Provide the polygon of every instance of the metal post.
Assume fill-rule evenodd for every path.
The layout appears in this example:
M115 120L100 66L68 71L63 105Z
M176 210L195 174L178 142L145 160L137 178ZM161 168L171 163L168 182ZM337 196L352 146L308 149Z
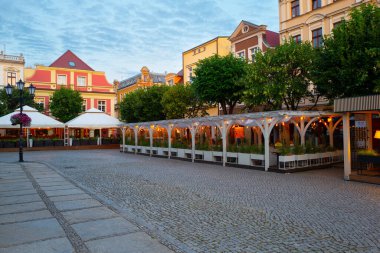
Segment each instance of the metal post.
M19 162L24 162L23 157L23 152L22 139L23 131L22 133L23 127L22 122L20 122L20 128L19 145ZM20 90L19 96L20 110L20 118L21 118L23 110L23 90Z

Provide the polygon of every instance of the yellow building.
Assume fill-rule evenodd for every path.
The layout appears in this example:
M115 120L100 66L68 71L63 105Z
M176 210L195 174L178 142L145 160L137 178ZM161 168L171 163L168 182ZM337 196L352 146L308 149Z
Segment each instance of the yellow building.
M351 8L355 7L361 4L371 2L375 3L377 1L371 0L279 0L279 6L280 38L282 42L285 39L293 38L297 41L311 41L315 48L321 45L323 36L331 33L332 29L340 23L344 19L348 19Z
M212 56L216 54L222 56L228 55L231 51L231 43L228 36L219 36L215 38L199 45L182 53L183 67L183 77L184 83L189 82L194 75L194 70L198 61Z
M24 69L25 61L23 56L21 53L19 56L7 55L2 51L0 53L0 89L5 87L8 83L12 85L16 85L16 82L21 79L24 79Z

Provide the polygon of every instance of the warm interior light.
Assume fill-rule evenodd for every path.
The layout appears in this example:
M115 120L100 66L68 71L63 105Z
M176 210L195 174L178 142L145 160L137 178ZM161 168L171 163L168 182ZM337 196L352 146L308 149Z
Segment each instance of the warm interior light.
M376 139L380 139L380 130L376 130L374 137Z

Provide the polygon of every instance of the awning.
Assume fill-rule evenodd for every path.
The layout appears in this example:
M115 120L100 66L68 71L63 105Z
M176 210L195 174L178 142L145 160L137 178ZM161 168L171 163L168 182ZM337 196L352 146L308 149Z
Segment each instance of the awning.
M23 106L23 113L27 115L31 118L31 126L25 127L23 128L64 128L64 124L63 123L52 118L39 112L34 108L27 106ZM12 115L20 113L20 109L18 109L14 112L0 117L0 128L19 128L19 125L11 125L11 123L10 119Z
M86 128L90 129L111 128L117 128L121 126L123 124L118 119L111 116L97 109L93 108L86 111L82 114L75 118L65 123L66 126L70 128Z
M334 102L334 112L346 112L367 111L371 111L380 110L380 94L378 95L363 96L357 97L352 97L339 99L335 99Z

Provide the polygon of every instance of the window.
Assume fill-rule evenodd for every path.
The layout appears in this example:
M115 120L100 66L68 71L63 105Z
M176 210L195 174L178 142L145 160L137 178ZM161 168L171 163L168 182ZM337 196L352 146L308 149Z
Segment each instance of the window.
M80 86L86 86L86 77L82 76L78 76L77 79L77 85Z
M301 42L301 35L295 35L294 37L293 35L293 40L298 44L302 43Z
M98 110L105 112L106 110L106 101L102 100L99 100L98 103Z
M315 9L321 8L321 0L312 0L312 7L313 11Z
M87 100L85 99L83 99L82 106L82 111L86 111L87 109Z
M242 30L243 33L245 33L249 31L249 27L246 25L245 25Z
M300 11L299 0L298 0L291 2L291 5L292 17L295 17L300 15Z
M57 80L57 84L61 85L65 85L67 84L66 75L58 75Z
M76 66L75 62L71 61L68 62L70 67L75 67Z
M45 99L43 98L35 98L35 103L37 104L37 108L40 109L44 109L45 105L45 103L44 105Z
M193 68L192 67L188 67L189 75L189 81L192 82L193 80Z
M241 52L237 52L237 56L242 59L245 59L245 52L243 51L239 51Z
M340 26L343 22L343 20L336 22L333 24L333 29L334 29Z
M255 61L255 57L256 53L257 53L261 51L259 47L254 47L250 49L250 51L251 61Z
M319 28L312 31L312 43L314 48L317 48L321 46L322 44L322 28Z
M11 84L12 85L16 85L16 72L7 72L7 83Z

